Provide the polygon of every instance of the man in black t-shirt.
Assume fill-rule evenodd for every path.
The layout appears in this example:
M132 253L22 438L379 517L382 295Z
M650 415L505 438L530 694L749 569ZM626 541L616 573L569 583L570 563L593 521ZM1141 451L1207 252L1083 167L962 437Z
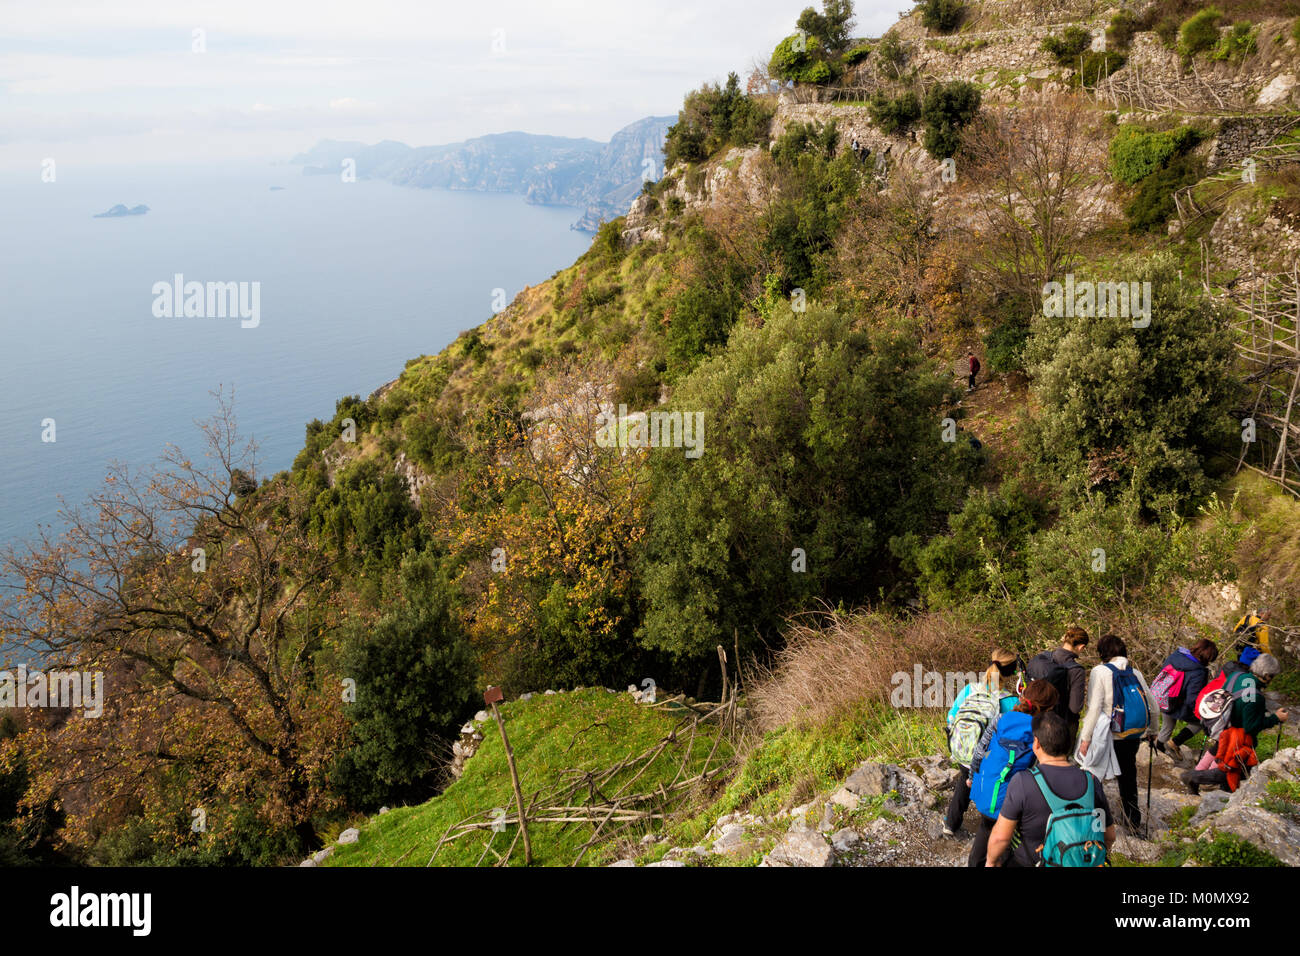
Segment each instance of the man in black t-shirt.
M1018 828L1020 833L1020 841L1007 865L1029 867L1039 866L1039 852L1044 842L1051 809L1031 773L1020 773L1012 777L1000 813L988 842L987 865L994 866L1011 843ZM1075 800L1085 796L1088 786L1089 773L1073 765L1068 757L1072 734L1067 721L1053 711L1035 716L1033 723L1034 742L1033 747L1037 767L1050 790L1063 800ZM1105 844L1109 852L1115 836L1113 818L1101 782L1093 777L1094 810L1099 811L1099 824L1104 819Z

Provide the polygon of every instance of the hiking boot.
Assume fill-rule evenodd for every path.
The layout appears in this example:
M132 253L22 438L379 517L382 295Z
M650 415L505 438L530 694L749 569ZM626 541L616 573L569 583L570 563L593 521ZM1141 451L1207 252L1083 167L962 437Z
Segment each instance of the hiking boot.
M1180 780L1188 789L1191 794L1196 796L1200 796L1200 788L1198 783L1192 779L1192 772L1188 771L1180 775Z

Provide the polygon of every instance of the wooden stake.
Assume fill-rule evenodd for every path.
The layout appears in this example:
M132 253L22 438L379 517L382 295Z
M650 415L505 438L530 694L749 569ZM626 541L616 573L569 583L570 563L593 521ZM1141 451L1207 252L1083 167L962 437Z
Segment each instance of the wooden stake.
M527 827L526 815L518 773L502 716L498 708L498 704L504 697L499 688L490 686L484 695L485 703L489 704L496 719L501 736L510 774L518 811L520 831L524 845L525 865L532 865L531 845Z

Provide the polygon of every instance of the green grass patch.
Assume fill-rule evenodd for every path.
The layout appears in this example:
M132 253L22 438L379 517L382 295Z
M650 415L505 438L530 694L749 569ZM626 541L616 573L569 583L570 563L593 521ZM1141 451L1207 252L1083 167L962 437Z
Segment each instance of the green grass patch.
M694 712L683 706L653 707L637 704L626 694L609 694L603 689L591 689L506 703L502 708L526 803L539 793L545 796L584 772L598 772L652 749ZM458 866L493 865L517 836L513 823L498 833L481 829L444 844L434 858L434 851L447 829L472 816L500 808L514 814L514 799L506 758L495 722L479 726L485 737L476 755L466 763L464 775L438 796L421 805L396 809L363 825L358 843L338 848L327 864L340 866L429 865ZM671 783L685 760L687 778L702 769L716 738L712 730L701 724L693 740L685 732L650 763L627 792L640 794ZM532 823L529 828L535 865L570 865L593 832L593 824ZM600 791L611 798L643 766L639 761L606 781ZM584 865L605 862L612 848L598 844L583 857ZM731 756L726 741L720 743L710 766L717 766ZM509 857L510 866L523 864L522 842ZM572 805L586 802L580 794Z
M701 838L718 817L742 809L766 817L833 789L863 761L872 760L899 762L945 751L942 715L923 711L903 711L865 703L833 722L804 729L785 727L767 734L748 753L718 801L680 827L682 838L693 841Z

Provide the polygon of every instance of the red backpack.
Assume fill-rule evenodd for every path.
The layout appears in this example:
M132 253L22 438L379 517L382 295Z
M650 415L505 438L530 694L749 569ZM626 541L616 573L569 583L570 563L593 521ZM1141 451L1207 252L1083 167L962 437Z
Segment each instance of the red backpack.
M1214 678L1205 685L1198 694L1194 708L1194 713L1198 718L1202 718L1202 703L1210 692L1224 688L1228 674L1225 668ZM1217 713L1212 716L1218 716Z

